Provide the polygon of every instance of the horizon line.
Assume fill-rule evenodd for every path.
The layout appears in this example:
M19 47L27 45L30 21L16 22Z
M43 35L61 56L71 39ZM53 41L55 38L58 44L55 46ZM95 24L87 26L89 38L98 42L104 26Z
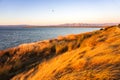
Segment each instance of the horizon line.
M119 22L108 23L110 22L106 23L108 22L104 23L66 23L54 24L0 24L0 26L18 26L16 25L21 26L52 26L59 25L72 24L97 24L95 25L100 24L120 24L120 22L118 23Z

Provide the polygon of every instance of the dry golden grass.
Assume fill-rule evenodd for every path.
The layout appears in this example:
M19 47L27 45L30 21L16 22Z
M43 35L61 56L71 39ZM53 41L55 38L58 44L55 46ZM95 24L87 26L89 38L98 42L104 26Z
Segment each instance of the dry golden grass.
M6 75L7 73L10 77L5 79L18 80L119 80L120 78L120 30L119 26L115 26L117 27L109 27L102 30L85 33L76 35L71 35L64 37L59 37L58 39L50 40L39 42L28 44L20 45L20 46L13 49L6 50L1 52L0 58L2 58L0 61L0 71L1 75L3 75L3 72L7 70ZM2 67L3 65L8 67ZM14 74L11 77L10 74ZM1 76L0 77L1 80L3 76ZM16 71L16 73L13 72Z

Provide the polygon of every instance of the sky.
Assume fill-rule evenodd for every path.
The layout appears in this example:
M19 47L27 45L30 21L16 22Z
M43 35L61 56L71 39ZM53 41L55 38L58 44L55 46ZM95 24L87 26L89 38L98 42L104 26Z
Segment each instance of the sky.
M0 0L0 25L52 25L56 24L73 23L119 23L120 21L120 0Z

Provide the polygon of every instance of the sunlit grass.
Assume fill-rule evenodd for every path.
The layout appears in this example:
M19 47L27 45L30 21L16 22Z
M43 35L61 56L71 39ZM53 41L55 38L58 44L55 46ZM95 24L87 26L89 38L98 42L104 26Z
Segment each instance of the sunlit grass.
M24 44L17 47L13 49L10 49L5 51L1 51L1 55L0 56L2 60L0 62L1 63L0 67L0 71L1 75L6 74L14 74L11 76L14 76L12 80L39 80L115 80L113 79L118 80L120 79L119 75L120 71L120 35L119 37L120 32L120 28L118 27L110 27L102 30L86 33L75 35L69 35L65 37L59 36L58 39L48 40L33 43L29 44ZM0 76L0 77L4 77L2 76Z

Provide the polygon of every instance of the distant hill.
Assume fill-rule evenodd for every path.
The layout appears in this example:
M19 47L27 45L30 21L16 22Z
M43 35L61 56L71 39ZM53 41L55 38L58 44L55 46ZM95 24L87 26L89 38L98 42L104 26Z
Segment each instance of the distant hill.
M119 80L120 78L120 25L116 26L114 26L103 28L96 31L79 34L74 35L70 35L63 37L61 36L55 39L49 40L40 41L32 43L26 44L22 44L17 47L7 49L7 50L0 51L0 79L3 80Z
M109 23L99 24L95 24L81 23L68 23L66 24L52 25L0 25L0 27L20 27L33 28L60 28L62 27L65 28L63 27L68 28L103 28L104 27L117 25L120 23Z
M0 27L26 27L28 25L0 25Z
M94 24L82 23L73 23L71 24L63 24L59 25L62 26L75 27L103 27L108 26L119 25L116 23L110 23L98 24Z
M65 24L53 25L41 26L37 25L39 26L31 25L33 26L30 25L25 27L31 28L34 27L40 28L43 27L43 28L46 27L50 28L51 27L57 28L61 27L70 28L68 27L75 28L101 28L105 27L110 26L118 25L118 23L112 23L98 24L94 24L80 23L69 23Z

